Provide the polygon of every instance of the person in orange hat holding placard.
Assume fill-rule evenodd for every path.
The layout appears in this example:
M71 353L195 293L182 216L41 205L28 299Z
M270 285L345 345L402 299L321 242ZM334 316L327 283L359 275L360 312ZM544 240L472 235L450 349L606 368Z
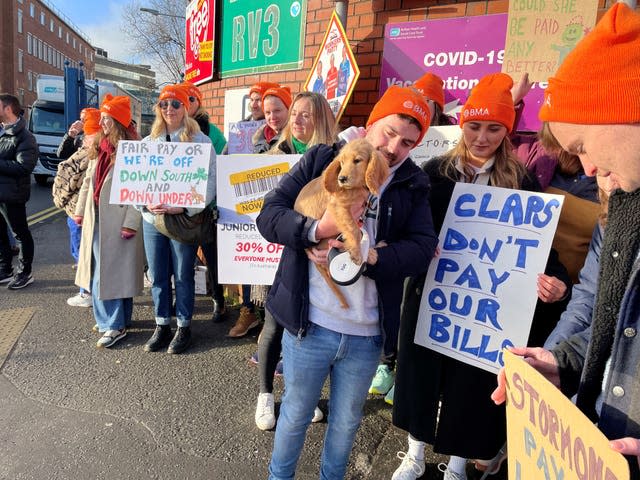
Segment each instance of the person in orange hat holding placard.
M92 293L93 312L96 322L94 329L102 334L96 345L100 348L109 348L127 335L127 328L132 324L133 297L141 293L143 285L144 256L142 242L140 212L130 205L110 204L110 194L113 177L113 170L118 142L122 140L137 140L131 127L130 97L106 94L100 109L99 131L89 154L91 160L83 181L74 215L75 223L83 226L76 279L76 284Z
M637 458L640 454L640 382L638 375L640 348L637 332L640 327L640 303L638 295L638 258L640 239L640 16L623 3L616 3L565 59L555 75L550 78L539 114L540 119L549 123L550 131L565 150L579 156L586 174L614 178L621 187L610 196L607 223L600 254L600 278L607 280L599 283L591 328L576 334L550 351L538 348L513 348L513 352L524 357L568 396L577 394L576 405L591 418L611 441L611 448L628 456L632 480L640 478ZM501 373L498 387L491 397L498 403L505 400L505 378Z
M466 480L466 459L492 459L506 440L505 412L487 398L495 384L495 375L445 356L414 343L414 339L425 275L411 279L405 291L399 340L393 408L393 424L409 433L408 450L397 455L403 460L391 479L396 480L415 480L425 472L424 450L427 443L432 444L435 452L452 456L444 472L444 480ZM513 128L516 115L511 94L512 80L507 74L497 73L483 77L471 92L460 114L461 138L456 147L443 156L432 159L422 167L432 181L429 199L436 232L440 232L456 182L461 182L535 191L540 189L537 181L529 176L514 154L508 136Z
M284 377L286 386L278 420L269 470L271 480L294 478L298 459L302 451L306 433L326 379L330 376L331 388L327 431L323 445L320 478L344 478L353 442L363 414L362 410L384 343L396 344L404 277L424 273L434 253L437 241L432 224L428 199L429 179L409 157L410 150L419 143L429 127L430 109L423 96L411 88L391 86L375 105L367 122L365 138L381 155L370 162L386 162L390 172L377 197L371 197L366 208L361 205L354 218L362 218L368 244L362 247L368 253L365 271L349 285L340 287L350 307L344 310L313 264L327 264L329 249L319 248L318 241L328 238L331 247L341 248L341 243L334 239L340 233L329 212L318 220L306 217L293 209L295 200L303 186L320 175L339 153L342 142L330 146L322 144L310 148L280 182L277 188L267 194L256 225L267 241L284 244L282 256L266 304L266 314L284 328L282 343Z

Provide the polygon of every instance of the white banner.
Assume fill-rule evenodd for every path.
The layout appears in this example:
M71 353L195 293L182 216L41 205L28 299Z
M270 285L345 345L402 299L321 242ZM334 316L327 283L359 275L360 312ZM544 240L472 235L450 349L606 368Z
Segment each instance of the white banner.
M212 145L208 143L119 141L117 149L110 200L111 204L145 205L152 204L164 204L168 206L203 208L205 205L210 156Z
M282 250L282 245L267 242L258 232L255 221L262 206L264 197L268 192L277 186L281 178L299 159L301 155L263 155L222 155L217 157L217 203L219 214L217 229L219 282L223 284L243 284L270 285L273 281L279 262Z
M243 121L231 123L229 125L228 142L228 154L252 154L254 147L252 139L257 130L266 122L263 119L258 121Z
M423 291L415 337L416 343L466 363L496 373L503 365L501 349L515 345L526 345L537 299L537 275L544 272L563 201L563 196L461 183L456 184L440 234L439 247L440 255L431 261Z
M420 144L413 149L410 154L410 158L419 166L431 159L435 157L441 156L456 146L462 135L462 131L460 127L456 125L448 126L431 126Z

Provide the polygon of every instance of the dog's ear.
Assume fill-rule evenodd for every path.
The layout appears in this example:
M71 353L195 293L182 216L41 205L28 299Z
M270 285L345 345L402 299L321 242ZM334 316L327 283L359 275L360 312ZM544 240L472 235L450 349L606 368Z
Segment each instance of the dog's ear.
M326 191L330 193L335 193L338 189L338 176L340 172L341 168L341 163L337 157L330 163L323 173L323 185Z
M373 148L371 148L370 156L365 175L365 182L369 190L377 196L380 188L386 180L389 174L389 168L387 162L383 156L383 155Z

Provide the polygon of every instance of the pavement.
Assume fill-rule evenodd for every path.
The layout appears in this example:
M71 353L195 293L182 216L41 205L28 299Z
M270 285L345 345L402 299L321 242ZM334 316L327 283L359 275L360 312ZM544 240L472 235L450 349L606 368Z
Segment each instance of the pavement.
M0 368L0 479L224 479L241 480L266 479L274 432L260 432L254 425L255 402L258 391L257 368L247 361L256 348L258 328L240 340L225 337L238 314L237 308L229 309L225 323L211 324L211 302L206 296L198 296L192 325L194 345L182 355L143 352L142 347L154 329L152 302L148 294L135 299L134 324L127 337L110 349L96 349L92 310L68 306L65 300L76 292L64 216L57 215L32 228L36 243L35 283L18 292L0 288L0 331L14 336L15 343ZM395 452L406 449L406 434L391 425L391 408L379 397L371 397L366 401L365 414L352 454L346 479L389 479L399 463ZM310 426L296 479L318 479L320 451L327 421ZM428 451L426 479L441 479L437 464L447 459ZM274 382L277 402L281 396L283 383L281 377ZM327 413L326 388L319 406Z

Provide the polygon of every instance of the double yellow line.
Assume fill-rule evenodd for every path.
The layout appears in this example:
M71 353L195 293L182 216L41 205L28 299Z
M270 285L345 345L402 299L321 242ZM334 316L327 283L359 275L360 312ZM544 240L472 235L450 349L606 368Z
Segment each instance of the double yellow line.
M64 211L55 206L52 206L27 217L28 225L31 226L55 215Z

